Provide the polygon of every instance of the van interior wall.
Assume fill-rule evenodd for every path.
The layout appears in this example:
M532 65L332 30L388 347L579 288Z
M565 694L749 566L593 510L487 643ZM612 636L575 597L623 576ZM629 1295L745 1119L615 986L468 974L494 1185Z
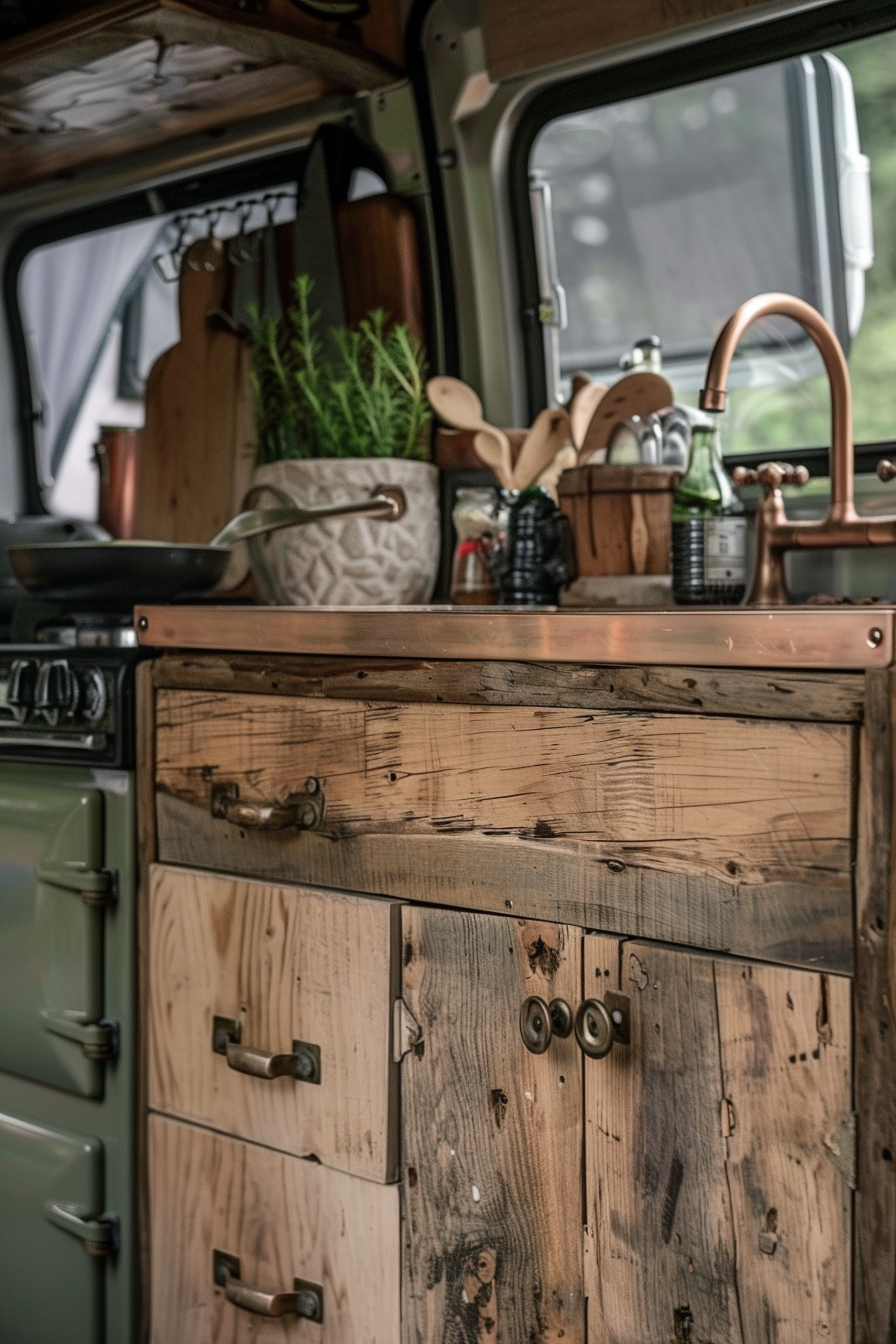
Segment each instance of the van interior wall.
M598 4L584 4L579 0L505 0L481 0L483 35L489 76L495 81L673 31L746 10L761 9L763 17L809 7L798 0L671 0L603 0Z

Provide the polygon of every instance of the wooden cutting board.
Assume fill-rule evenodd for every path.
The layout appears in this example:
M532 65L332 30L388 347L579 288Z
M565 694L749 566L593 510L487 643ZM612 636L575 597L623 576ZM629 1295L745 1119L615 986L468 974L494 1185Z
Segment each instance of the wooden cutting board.
M149 375L145 397L146 420L138 481L134 537L185 543L207 543L240 510L241 502L251 483L255 455L253 411L249 380L250 354L247 344L234 332L208 321L209 314L224 308L230 279L224 248L219 241L206 239L194 243L185 255L179 287L181 340L158 358ZM240 580L233 564L227 574L228 583Z

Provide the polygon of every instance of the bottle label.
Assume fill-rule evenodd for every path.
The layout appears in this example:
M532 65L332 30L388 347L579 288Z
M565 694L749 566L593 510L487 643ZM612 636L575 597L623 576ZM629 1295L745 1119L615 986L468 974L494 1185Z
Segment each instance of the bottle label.
M747 520L741 516L706 519L704 526L704 570L706 583L743 584L746 580L746 558Z

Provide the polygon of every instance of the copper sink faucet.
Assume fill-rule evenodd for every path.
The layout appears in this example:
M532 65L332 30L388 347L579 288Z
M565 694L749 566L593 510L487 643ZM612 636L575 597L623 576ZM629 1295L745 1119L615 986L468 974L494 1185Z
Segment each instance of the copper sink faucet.
M753 297L738 308L721 330L709 359L705 385L700 394L700 408L708 412L723 412L726 406L728 373L734 352L747 328L761 318L778 314L795 320L811 337L822 356L830 386L832 432L830 454L831 502L825 519L791 521L787 516L781 487L786 484L805 484L809 477L806 469L773 462L765 463L755 470L738 468L733 473L736 484L762 484L765 493L757 514L755 570L747 604L779 605L790 601L784 570L784 554L789 551L814 548L896 546L896 516L861 517L854 506L854 458L851 385L845 356L835 333L821 315L803 299L781 293L767 293ZM896 474L888 462L878 468L882 480Z

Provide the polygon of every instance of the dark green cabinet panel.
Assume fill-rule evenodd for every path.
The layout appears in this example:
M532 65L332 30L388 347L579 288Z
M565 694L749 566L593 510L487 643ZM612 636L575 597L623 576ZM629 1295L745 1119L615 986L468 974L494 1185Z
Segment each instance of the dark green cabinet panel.
M103 886L111 881L103 871L103 795L98 790L66 787L49 782L26 783L20 779L3 780L0 796L0 1069L88 1097L102 1096L103 1064L84 1053L83 1030L103 1018Z
M0 1114L0 1339L5 1344L101 1344L104 1338L103 1277L106 1256L91 1254L84 1233L104 1211L104 1154L102 1142L94 1138ZM108 1230L100 1223L98 1234Z

